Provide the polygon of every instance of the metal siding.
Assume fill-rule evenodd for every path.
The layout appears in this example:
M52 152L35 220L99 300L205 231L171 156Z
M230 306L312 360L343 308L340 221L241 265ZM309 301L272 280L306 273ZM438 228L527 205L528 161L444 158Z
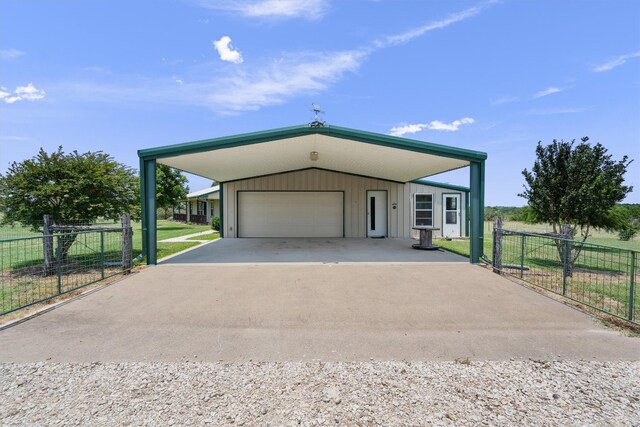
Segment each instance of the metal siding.
M408 183L404 185L406 189L405 196L407 192L410 197L410 203L405 203L404 206L409 212L405 214L405 219L408 218L408 222L405 226L406 233L414 238L418 238L418 232L413 229L413 196L417 193L428 193L433 194L433 210L434 226L441 229L442 227L442 193L453 194L461 194L461 210L462 214L461 231L461 236L464 235L464 222L466 218L463 206L465 202L465 193L443 188L414 183ZM435 230L432 235L442 237L442 230Z
M398 200L397 214L391 208L390 202L397 200L397 195L403 193L405 184L315 169L311 169L232 182L226 184L224 193L225 227L227 237L237 237L236 230L237 195L237 191L344 191L344 229L345 237L366 237L366 190L387 190L389 195L388 205L389 231L389 237L404 237L404 219L408 212L403 205L404 201Z

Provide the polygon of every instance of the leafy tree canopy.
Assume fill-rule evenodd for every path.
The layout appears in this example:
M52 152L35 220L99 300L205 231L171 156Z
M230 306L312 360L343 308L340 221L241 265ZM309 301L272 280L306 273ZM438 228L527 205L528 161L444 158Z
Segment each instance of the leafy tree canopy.
M99 151L81 154L76 151L66 154L60 146L57 151L49 154L41 148L36 156L22 162L13 162L4 176L0 174L0 209L4 215L2 219L4 223L17 222L37 228L42 224L43 215L47 214L52 215L55 221L62 224L83 221L92 222L99 218L116 219L125 212L135 218L139 217L138 180L133 169L117 162L109 155Z
M607 149L599 143L593 146L588 143L588 137L584 137L578 145L574 140L570 142L553 140L550 145L544 146L539 141L536 151L536 159L531 171L525 169L522 173L526 182L524 192L518 195L526 198L536 221L553 224L554 232L558 233L562 224L571 224L574 237L579 227L584 241L588 237L589 227L602 228L616 228L615 215L610 215L610 210L625 198L626 194L632 191L632 187L624 185L624 176L631 161L626 155L619 161L614 160L611 155L607 154Z
M157 206L160 208L168 209L176 207L181 201L186 199L189 189L187 185L187 178L178 170L162 164L158 164L156 170L156 194Z

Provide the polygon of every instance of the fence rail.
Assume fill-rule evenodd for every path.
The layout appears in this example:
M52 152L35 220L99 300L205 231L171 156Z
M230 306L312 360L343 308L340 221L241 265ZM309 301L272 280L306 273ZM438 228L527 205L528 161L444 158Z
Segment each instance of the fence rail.
M130 271L132 267L132 229L130 225L119 227L103 227L82 231L65 231L37 236L6 239L0 240L0 316L8 313L61 295L121 273Z
M495 226L493 233L493 256L491 261L495 272L509 275L599 310L635 323L640 323L640 297L636 288L640 277L640 252L636 251L577 241L558 236L508 230Z

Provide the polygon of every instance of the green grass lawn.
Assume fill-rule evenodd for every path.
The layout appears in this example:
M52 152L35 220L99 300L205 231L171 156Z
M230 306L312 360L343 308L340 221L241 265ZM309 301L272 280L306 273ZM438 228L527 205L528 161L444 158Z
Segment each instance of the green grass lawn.
M43 251L41 233L34 232L27 228L21 228L6 226L0 226L0 236L8 236L11 232L12 236L20 235L25 238L6 241L0 241L0 271L6 271L18 268L22 268L43 263ZM204 225L193 225L165 220L157 220L158 240L187 235L210 230L210 226ZM70 254L77 258L92 259L99 256L99 233L82 233L72 247ZM181 251L189 247L195 246L199 242L179 242L175 243L158 243L157 251L158 259ZM133 229L133 257L137 257L142 251L142 239L141 226L139 222L135 222L131 224ZM105 233L107 240L105 251L110 252L120 250L119 238L113 233ZM207 235L206 239L214 239L213 235ZM110 228L118 224L109 223ZM84 242L87 238L91 242Z
M157 220L157 239L158 241L175 237L178 237L210 230L212 228L207 225L194 225L168 220ZM158 259L181 251L198 244L198 242L184 242L166 243L165 242L157 244L157 255ZM138 256L142 251L142 241L141 224L137 222L132 224L134 234L133 237L133 251L134 257Z
M188 240L206 240L210 241L219 239L219 233L209 233L211 234L207 234L198 236L194 236L187 239Z

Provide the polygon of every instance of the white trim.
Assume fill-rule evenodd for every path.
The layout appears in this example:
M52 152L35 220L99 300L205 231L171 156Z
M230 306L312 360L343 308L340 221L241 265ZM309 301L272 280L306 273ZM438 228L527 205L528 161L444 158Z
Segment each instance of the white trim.
M420 225L423 226L434 226L434 206L435 202L433 193L414 193L413 198L412 214L413 218L413 225L414 227L418 226L416 223L417 218L416 211L417 196L427 195L431 197L431 209L422 209L419 211L431 211L431 224L427 225Z
M441 232L443 237L452 237L454 238L461 237L462 233L462 198L461 193L453 192L449 193L442 193L442 201L441 205L442 209L441 228ZM446 197L454 197L457 199L456 204L457 224L446 224L446 215L447 211L446 204ZM452 234L449 234L448 231L449 226L457 226L457 231Z
M219 186L216 186L212 187L188 193L187 197L188 199L195 198L199 197L200 196L212 194L218 192L219 192Z

